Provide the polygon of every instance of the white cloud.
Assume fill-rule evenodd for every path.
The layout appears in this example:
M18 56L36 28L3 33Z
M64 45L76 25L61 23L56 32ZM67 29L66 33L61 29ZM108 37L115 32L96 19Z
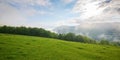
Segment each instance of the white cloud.
M0 25L21 25L25 23L26 20L27 22L27 20L19 11L12 7L6 4L2 3L0 4L0 8L1 6L0 11L2 11L0 15Z
M28 16L32 16L37 14L43 15L49 13L47 14L52 14L48 12L42 10L42 11L39 9L34 8L36 7L32 7L35 6L42 7L42 9L45 8L51 9L52 5L53 4L49 1L51 0L0 0L0 2L6 4L15 8L22 12L26 15ZM38 13L38 12L39 12L40 13Z
M51 24L49 25L49 23L46 24L46 23L43 23L43 22L35 22L35 21L34 22L29 22L29 20L27 20L26 16L18 10L17 9L7 4L4 3L2 3L0 5L1 8L0 8L0 25L10 25L10 26L27 26L27 27L42 27L42 28L50 29L52 26ZM27 12L28 14L31 14L31 15L35 13L38 13L38 14L48 14L45 12L43 11L36 12L37 11L31 10L31 11ZM33 11L32 13L31 11ZM34 12L34 13L33 13Z
M68 26L76 26L80 24L77 24L77 20L70 18L72 19L60 20L56 21L56 23L54 23L55 27L61 26L65 26L63 25Z
M73 2L75 0L60 0L63 2L67 4Z
M2 1L10 3L16 3L22 5L22 6L33 5L46 6L52 5L51 4L50 0L2 0Z
M17 26L23 26L38 27L42 27L47 29L48 28L52 27L53 26L48 24L50 23L35 22L34 20L34 22L30 22L27 17L29 17L35 15L49 15L47 14L51 15L54 14L48 11L41 10L37 10L31 6L28 5L35 5L35 4L40 6L41 7L46 7L44 8L48 7L48 9L51 4L49 1L50 0L0 0L0 8L1 6L0 11L0 25L4 25ZM9 4L12 4L16 6L12 6Z
M24 8L20 10L18 10L24 13L24 15L28 16L41 15L53 15L53 13L48 11L41 10L37 10L32 8Z
M75 13L79 13L80 14L79 18L80 17L80 19L78 19L79 24L81 21L81 20L87 22L120 22L120 0L78 0L73 8L72 12L73 11Z

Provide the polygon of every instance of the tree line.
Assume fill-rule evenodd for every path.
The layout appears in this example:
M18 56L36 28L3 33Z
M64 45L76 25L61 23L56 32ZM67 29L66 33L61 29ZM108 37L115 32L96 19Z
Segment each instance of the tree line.
M96 40L89 38L85 36L79 35L75 35L74 33L60 34L55 33L50 31L48 31L42 28L34 28L22 26L20 27L14 27L3 25L5 26L0 26L0 33L16 34L24 35L35 36L43 37L52 38L64 40L69 41L80 42L84 43L88 43L97 44ZM109 45L110 44L109 41L105 40L102 40L98 43L100 44ZM116 43L118 44L114 43L114 45L117 44L115 45L120 45L120 43Z

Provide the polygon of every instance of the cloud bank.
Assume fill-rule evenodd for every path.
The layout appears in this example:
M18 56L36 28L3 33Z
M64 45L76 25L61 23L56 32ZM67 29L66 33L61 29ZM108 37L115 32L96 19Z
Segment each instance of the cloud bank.
M50 23L53 27L52 28L56 27L54 26L67 25L78 25L82 23L97 23L120 22L120 0L0 0L0 24L3 25L3 24L10 25L23 25L27 26L28 25L33 26L37 26L37 27L41 25L50 26ZM20 23L15 23L18 22ZM49 21L49 25L48 23Z
M120 41L120 37L119 39L120 35L120 0L77 0L76 4L73 6L72 13L79 15L71 20L70 18L69 23L66 24L68 25L63 24L63 26L60 26L54 29L57 33L66 33L71 32L77 34L85 35L95 39L98 40L102 39L103 38L113 41ZM74 24L74 26L71 26L71 24Z

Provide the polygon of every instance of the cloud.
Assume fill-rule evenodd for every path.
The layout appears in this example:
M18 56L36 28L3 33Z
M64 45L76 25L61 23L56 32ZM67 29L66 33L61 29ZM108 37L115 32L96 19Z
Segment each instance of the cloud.
M63 20L59 20L54 23L52 23L56 26L54 27L63 26L75 26L80 24L77 24L77 20L73 19L75 18L71 18L69 19Z
M45 15L53 15L53 13L49 11L48 11L51 5L51 4L50 0L0 0L0 8L1 6L0 11L0 25L4 25L17 26L25 26L36 27L40 27L48 29L48 28L52 28L52 26L55 26L45 22L40 22L45 19L39 19L39 21L31 20L34 22L30 22L32 21L28 18L33 17L33 19L35 19L34 16L36 17L36 15L40 15L38 16ZM35 9L37 8L42 8L40 9ZM36 8L34 7L37 6Z
M0 11L0 25L20 25L24 24L25 20L26 22L27 20L19 11L12 7L7 4L3 3L0 3L0 8L1 6Z
M74 1L75 0L60 0L66 4L68 4Z
M75 13L79 13L79 15L80 19L77 19L77 23L85 22L89 23L87 22L93 23L97 23L112 22L120 22L120 0L78 0L73 8L72 12L73 11Z
M20 11L13 7L5 3L1 3L0 6L1 7L0 10L0 25L4 25L17 26L21 26L34 27L39 27L46 28L47 29L53 27L50 25L49 24L48 22L47 24L42 22L38 22L34 21L35 22L29 22L29 21L25 15L24 16L23 12L21 13ZM43 15L41 14L48 14L46 12L42 11L37 12L33 10L33 12ZM30 14L33 14L29 12L27 12Z
M38 11L41 12L39 11L43 12L43 9L45 14L46 13L47 14L48 13L49 15L49 13L45 11L46 8L49 10L50 10L52 6L52 2L51 4L50 0L1 0L0 2L6 4L15 8L19 11L23 12L24 14L28 16L32 16L38 14L37 11L38 12ZM40 13L39 14L42 15L44 14L42 12L42 14ZM40 8L41 8L41 9L40 10Z
M26 8L19 10L24 13L26 16L30 16L39 15L53 15L53 13L48 11L41 10L37 10L32 8Z
M25 6L32 5L30 6L36 5L43 6L47 6L51 5L50 0L2 0L2 1L13 4L18 4L25 7Z

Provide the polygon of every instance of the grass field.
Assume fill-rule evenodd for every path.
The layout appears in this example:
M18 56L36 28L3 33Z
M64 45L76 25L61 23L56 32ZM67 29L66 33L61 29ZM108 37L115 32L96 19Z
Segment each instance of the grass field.
M89 44L79 43L75 42L71 42L60 40L48 38L38 37L29 36L19 35L4 34L0 34L0 60L120 60L120 47L110 46L101 45Z

